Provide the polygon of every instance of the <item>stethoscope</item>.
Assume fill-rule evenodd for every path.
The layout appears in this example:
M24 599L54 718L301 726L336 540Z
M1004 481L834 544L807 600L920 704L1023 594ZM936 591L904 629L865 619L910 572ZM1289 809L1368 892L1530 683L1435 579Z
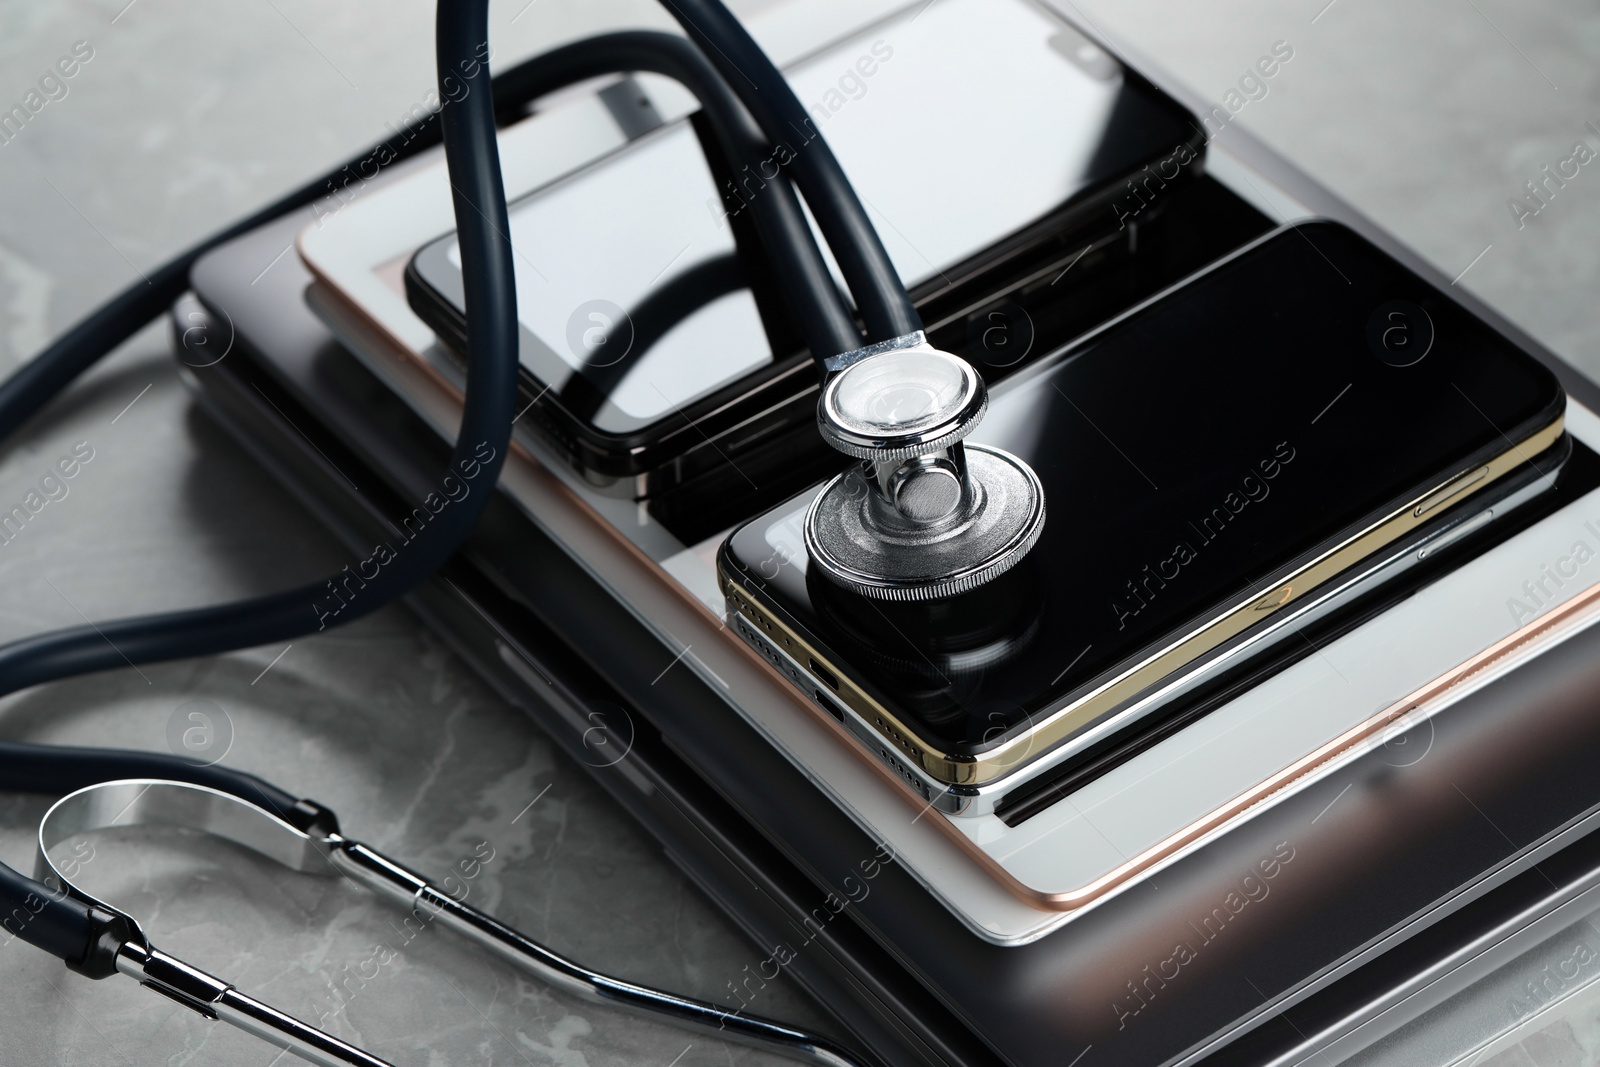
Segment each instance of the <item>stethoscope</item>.
M831 483L808 522L808 544L827 576L867 597L916 600L959 592L999 574L1031 547L1044 516L1036 478L1014 456L961 443L987 407L986 392L970 366L928 346L914 305L842 169L782 76L720 0L664 0L694 45L660 33L622 33L571 45L512 69L496 87L488 81L488 0L439 0L436 45L441 88L452 104L410 126L397 149L388 143L182 254L87 316L0 385L0 436L20 426L94 363L168 308L186 287L189 269L206 250L324 196L354 168L381 167L441 141L453 191L467 318L467 379L461 424L443 482L458 478L478 489L442 515L369 581L341 622L364 615L414 589L458 549L476 524L509 450L518 375L518 333L512 251L495 131L495 110L608 70L660 70L693 89L731 160L760 166L766 144L798 139L801 148L788 166L854 297L861 329L836 288L789 181L774 181L753 209L755 224L801 332L829 381L821 428L830 444L861 462L848 478ZM151 754L0 742L0 789L64 796L41 822L34 879L0 864L0 926L94 979L121 973L209 1018L227 1021L320 1065L381 1065L379 1060L154 947L133 917L79 889L51 851L86 830L153 824L187 827L232 841L299 872L344 875L408 909L422 921L438 921L547 983L571 994L815 1063L852 1066L859 1061L827 1039L768 1020L598 974L553 952L390 858L341 834L332 812L247 774ZM321 582L246 601L76 626L0 645L0 694L100 669L225 652L285 640L317 629Z
M779 73L718 0L672 0L671 6L696 44L656 32L625 32L578 42L516 66L491 86L487 66L487 0L439 0L437 48L442 93L456 86L450 105L408 126L397 147L388 142L187 251L97 309L0 384L0 436L20 426L94 363L168 308L186 288L189 269L206 250L325 196L353 170L382 167L442 141L454 193L468 315L468 379L458 440L445 474L481 488L439 517L371 582L340 621L356 618L406 594L455 552L476 523L509 449L517 381L518 343L509 222L495 136L495 113L567 84L617 70L659 70L695 90L713 128L734 159L764 157L761 129L780 129L773 102L802 113ZM823 1037L734 1010L595 973L561 956L381 853L340 834L333 813L241 772L145 753L0 742L0 790L64 796L41 823L36 881L0 863L0 923L12 936L41 948L91 979L123 974L205 1016L243 1028L317 1064L380 1065L381 1060L241 992L229 983L155 948L132 916L73 885L74 865L52 861L52 849L84 830L146 824L184 826L233 841L300 872L344 875L408 909L422 922L439 921L552 986L578 996L818 1064L853 1065L860 1061ZM313 632L321 582L248 601L83 625L0 644L0 693L125 664L216 654ZM832 235L871 336L899 335L921 324L840 168L819 138L803 161L815 215ZM862 337L830 279L793 189L778 181L753 213L812 348L821 354L855 347ZM754 76L769 89L756 94Z
M230 983L156 948L133 916L81 889L73 880L82 864L62 851L75 837L93 831L139 826L166 826L201 832L234 843L302 874L345 877L408 911L420 923L446 927L553 988L586 1001L649 1016L683 1027L825 1067L859 1067L860 1060L824 1037L737 1010L643 986L588 970L466 902L462 886L449 889L340 831L335 813L312 800L298 799L253 776L213 766L193 766L178 758L98 749L54 749L48 757L64 778L89 782L52 804L39 823L33 885L4 925L15 935L27 924L51 921L51 908L87 913L95 931L96 950L83 968L94 978L119 973L207 1018L226 1022L324 1067L387 1067L387 1062L244 993ZM5 780L25 746L6 745L0 753L0 787L36 792L41 784L32 774ZM120 771L142 767L175 777L124 777Z

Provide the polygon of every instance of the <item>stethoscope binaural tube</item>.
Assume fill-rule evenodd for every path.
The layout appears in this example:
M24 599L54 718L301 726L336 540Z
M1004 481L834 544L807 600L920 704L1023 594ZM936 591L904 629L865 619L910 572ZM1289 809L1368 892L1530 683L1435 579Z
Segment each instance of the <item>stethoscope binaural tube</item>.
M736 93L696 46L681 37L657 31L620 31L570 43L547 52L508 75L508 87L518 98L531 99L594 76L622 71L651 72L674 79L695 95L729 165L758 173L771 154L768 137L750 118ZM861 336L817 246L793 186L782 178L770 181L749 204L761 244L781 294L793 314L814 360L820 363L832 355L859 347ZM636 317L636 349L645 348L647 324Z
M572 996L825 1067L857 1067L858 1061L842 1048L820 1036L756 1016L603 975L579 965L472 906L443 887L339 831L333 812L301 799L294 807L310 814L307 830L229 792L187 782L133 779L89 784L55 803L40 821L34 872L46 900L64 907L88 909L106 918L107 952L117 970L198 1012L231 1023L316 1063L337 1067L383 1062L247 996L225 982L159 951L132 917L77 887L51 854L77 834L119 827L162 825L201 831L233 842L307 875L343 875L407 910L423 922L439 922L546 984Z
M857 303L865 323L868 343L882 342L922 330L923 323L860 200L820 131L780 71L721 0L660 0L692 39L718 68L775 146L783 145L788 151L773 158L791 169Z

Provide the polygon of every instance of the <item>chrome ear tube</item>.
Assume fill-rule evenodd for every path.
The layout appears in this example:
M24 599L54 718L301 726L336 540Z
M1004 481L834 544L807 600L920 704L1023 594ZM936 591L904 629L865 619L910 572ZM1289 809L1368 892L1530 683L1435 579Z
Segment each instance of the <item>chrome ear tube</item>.
M77 888L52 858L52 851L74 835L92 830L141 825L166 825L200 831L234 842L300 873L345 876L426 920L439 922L548 985L584 1001L618 1008L822 1067L862 1067L851 1054L824 1037L732 1009L628 982L589 970L538 943L379 852L338 832L334 813L305 800L299 805L314 815L306 831L233 794L194 784L153 779L109 781L85 787L57 801L40 821L34 877L125 922L113 924L124 933L116 954L117 971L203 1015L230 1023L322 1067L390 1067L382 1060L247 996L227 982L155 949L133 918Z
M988 409L987 389L975 369L963 359L932 347L920 331L831 359L819 406L819 429L829 445L860 462L825 485L806 516L805 537L809 558L823 576L848 590L876 600L921 601L959 595L998 577L1023 559L1038 540L1046 517L1043 487L1034 471L1023 461L999 448L965 443Z
M107 924L122 939L115 952L116 971L205 1017L229 1023L321 1067L391 1067L383 1060L240 992L234 985L157 949L133 917L81 890L51 856L56 847L78 834L92 830L143 825L165 825L197 830L234 842L296 871L331 874L325 847L314 837L258 806L227 793L197 785L157 780L121 780L89 785L55 802L39 823L34 878L55 890L94 906L120 921Z

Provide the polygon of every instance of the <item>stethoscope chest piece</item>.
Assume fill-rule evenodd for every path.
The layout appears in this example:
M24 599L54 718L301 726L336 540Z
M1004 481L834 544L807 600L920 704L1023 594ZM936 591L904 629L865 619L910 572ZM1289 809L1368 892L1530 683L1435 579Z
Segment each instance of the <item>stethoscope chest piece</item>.
M959 595L996 578L1018 563L1038 541L1045 518L1044 490L1036 474L1020 459L1000 449L963 442L987 411L987 392L975 369L959 357L934 349L918 333L829 361L837 371L825 384L819 406L819 427L827 442L861 462L823 487L808 513L804 530L809 561L823 576L852 592L879 600L920 601Z

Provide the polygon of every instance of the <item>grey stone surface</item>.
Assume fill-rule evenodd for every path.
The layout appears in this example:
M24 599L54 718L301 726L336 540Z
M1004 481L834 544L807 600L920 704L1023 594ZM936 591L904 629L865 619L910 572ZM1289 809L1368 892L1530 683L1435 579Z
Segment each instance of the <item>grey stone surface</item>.
M4 737L163 749L172 717L190 700L212 701L233 725L229 761L332 804L355 834L423 869L442 873L485 840L496 854L472 890L497 913L597 967L713 998L759 954L538 731L484 688L404 611L390 610L350 628L278 647L44 686L0 702ZM172 0L64 0L47 6L0 0L0 106L17 102L80 39L95 53L0 155L0 372L19 364L85 311L184 245L374 139L429 88L432 6L424 0L248 0L208 5ZM1600 371L1600 322L1591 310L1600 262L1600 163L1589 164L1521 229L1506 201L1584 138L1599 151L1600 15L1589 2L1521 4L1508 0L1093 0L1080 10L1219 102L1259 56L1284 39L1296 55L1238 117L1454 275L1562 353L1590 373ZM683 1064L770 1062L760 1056L565 1000L427 930L340 1007L330 991L396 934L394 912L341 883L286 874L239 852L171 833L98 836L85 882L140 915L163 946L294 1012L326 1016L329 1027L402 1064ZM196 411L173 377L161 332L147 331L0 450L0 503L16 500L78 441L95 456L0 554L0 640L93 618L217 601L301 582L344 562L315 522ZM271 1064L274 1051L117 980L90 984L18 942L0 948L0 1064ZM497 54L509 59L605 26L667 24L645 0L509 0L494 7ZM0 796L0 859L26 868L41 799ZM795 989L773 982L751 1008L803 1023L822 1017Z

